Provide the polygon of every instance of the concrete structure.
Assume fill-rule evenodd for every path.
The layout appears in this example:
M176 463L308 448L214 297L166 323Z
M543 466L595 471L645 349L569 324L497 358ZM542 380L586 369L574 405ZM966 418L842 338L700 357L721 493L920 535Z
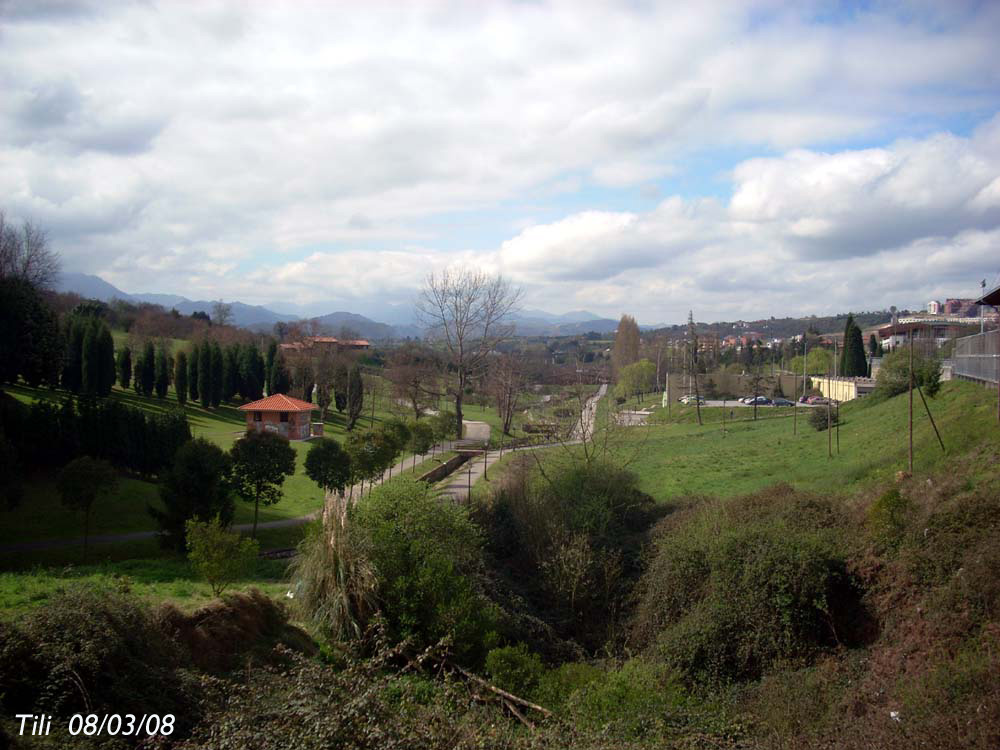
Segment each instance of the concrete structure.
M927 312L931 314L939 314L942 309L941 303L935 300L931 300L933 301L928 302L926 308Z
M933 341L936 346L940 347L950 340L971 333L979 327L979 319L948 316L933 316L926 314L921 316L908 316L899 318L898 323L883 326L876 332L884 349L891 350L907 344L908 336L912 335L916 343Z
M819 389L823 396L838 402L842 402L865 396L874 390L876 382L873 378L855 378L811 376L813 387Z
M266 398L239 407L246 415L248 431L265 431L274 432L292 440L306 439L323 435L323 422L311 423L311 413L316 408L313 404L282 394L275 394Z

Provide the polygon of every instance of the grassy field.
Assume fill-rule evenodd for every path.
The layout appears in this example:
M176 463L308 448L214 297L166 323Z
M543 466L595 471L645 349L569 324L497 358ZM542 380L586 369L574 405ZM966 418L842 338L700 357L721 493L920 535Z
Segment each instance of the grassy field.
M20 612L43 603L61 590L75 583L106 583L125 588L150 601L169 601L186 611L191 611L213 599L209 585L198 578L187 561L181 558L138 559L89 565L40 568L27 572L0 572L0 612L4 616L15 616ZM233 583L229 590L241 590L250 584L273 596L283 596L289 587L286 575L287 560L259 559L255 571L244 579Z
M617 455L639 476L642 489L661 502L688 495L735 496L783 481L803 489L834 493L846 493L864 483L888 483L897 471L907 469L907 398L905 394L881 403L854 401L842 405L838 453L836 429L831 433L834 456L828 458L828 433L815 431L808 423L806 409L799 410L795 435L792 418L771 407L759 410L759 421L752 421L752 410L734 411L737 421L726 420L727 430L722 432L722 409L702 409L703 425L699 426L694 419L694 407L672 406L672 423L660 423L658 403L650 426L615 429L613 442ZM962 454L981 441L1000 444L1000 428L996 421L996 393L974 385L953 381L944 384L937 398L927 400L948 452L942 452L918 396L914 396L914 472L936 471L947 465L948 457ZM607 399L602 400L598 423L607 415Z
M4 523L0 528L0 545L17 542L68 539L82 536L83 516L63 507L55 490L54 477L37 477L26 483L24 500L18 508L4 516ZM139 479L124 478L114 496L94 505L91 526L91 535L118 534L157 529L146 507L160 504L156 484ZM310 446L309 442L296 441L291 443L297 454L297 472L285 480L282 500L278 504L260 509L260 522L277 521L305 516L322 508L323 492L304 473L304 458ZM245 414L232 405L223 405L213 410L189 403L184 407L193 435L206 438L226 450L244 433ZM109 397L149 412L160 413L179 407L172 387L165 399L148 398L116 387ZM26 403L38 400L60 400L66 396L65 392L17 386L5 389L14 397ZM347 434L345 415L330 409L324 424L325 435L344 440ZM252 523L253 508L251 504L237 501L235 523ZM391 416L386 399L376 400L374 419L376 424ZM371 425L370 408L358 425L363 429ZM0 554L0 565L11 556ZM433 468L429 462L423 470Z

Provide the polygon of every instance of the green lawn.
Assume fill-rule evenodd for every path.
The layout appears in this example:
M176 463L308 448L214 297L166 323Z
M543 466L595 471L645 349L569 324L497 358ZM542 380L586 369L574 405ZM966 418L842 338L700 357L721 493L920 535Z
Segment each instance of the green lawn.
M150 601L170 601L186 611L191 611L213 599L209 585L198 578L187 561L178 557L162 557L154 559L138 559L81 566L65 566L57 568L38 568L30 571L0 573L0 617L15 616L20 612L43 603L59 591L75 583L106 583L125 588ZM285 573L288 561L260 559L252 575L234 583L230 590L240 590L252 585L273 596L283 596L289 587Z
M881 403L851 402L843 404L839 454L836 442L836 429L831 433L834 457L828 458L828 433L815 431L807 422L807 410L798 410L797 434L793 434L793 418L772 407L759 410L760 420L752 422L752 410L743 408L744 419L730 422L723 434L720 409L702 409L704 426L696 425L693 407L672 407L673 422L666 424L654 419L650 426L615 429L617 453L640 478L640 487L661 502L689 495L733 496L750 492L781 481L800 488L830 493L847 493L863 484L891 482L896 472L907 468L907 398L905 394ZM914 396L914 467L917 474L942 469L950 456L961 455L981 441L1000 445L1000 426L996 421L996 393L968 383L953 381L944 384L938 397L927 400L948 452L943 454L918 396ZM599 424L606 413L609 399L603 399L598 414ZM492 479L500 474L491 467ZM556 456L561 449L553 449L548 452Z

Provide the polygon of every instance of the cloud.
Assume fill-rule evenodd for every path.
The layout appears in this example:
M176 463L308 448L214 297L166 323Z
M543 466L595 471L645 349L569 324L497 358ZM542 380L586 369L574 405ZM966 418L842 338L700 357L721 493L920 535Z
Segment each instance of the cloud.
M653 318L666 318L685 295L733 294L732 264L776 269L769 304L800 304L780 289L780 277L821 289L817 264L850 256L859 260L904 247L994 231L998 196L996 119L969 138L947 133L940 123L978 121L1000 108L1000 70L993 64L1000 12L994 3L900 11L881 5L823 20L817 5L702 3L685 8L668 4L490 3L329 4L325 3L31 3L0 0L0 193L6 212L47 224L67 268L103 273L129 291L159 290L209 298L254 294L256 302L380 292L402 302L429 267L471 260L516 276L544 306L566 309L583 307L640 305ZM663 185L705 182L682 168L718 151L760 157L742 161L731 173L733 196L674 195ZM511 237L509 228L526 216L544 219ZM741 310L762 305L759 299L725 303Z

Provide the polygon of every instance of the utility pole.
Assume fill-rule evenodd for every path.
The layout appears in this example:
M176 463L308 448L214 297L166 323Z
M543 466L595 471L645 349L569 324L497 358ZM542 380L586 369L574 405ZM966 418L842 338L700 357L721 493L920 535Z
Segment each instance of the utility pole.
M981 330L981 334L984 333L984 313L985 305L979 304L980 312ZM986 282L984 278L981 282L981 295L980 300L985 296L985 290Z
M807 360L807 341L806 336L807 335L803 334L803 389L802 394L804 398L806 394L807 372L806 373L807 368L806 366Z
M908 331L909 347L909 420L908 431L909 435L908 450L908 469L911 477L913 473L913 330Z

